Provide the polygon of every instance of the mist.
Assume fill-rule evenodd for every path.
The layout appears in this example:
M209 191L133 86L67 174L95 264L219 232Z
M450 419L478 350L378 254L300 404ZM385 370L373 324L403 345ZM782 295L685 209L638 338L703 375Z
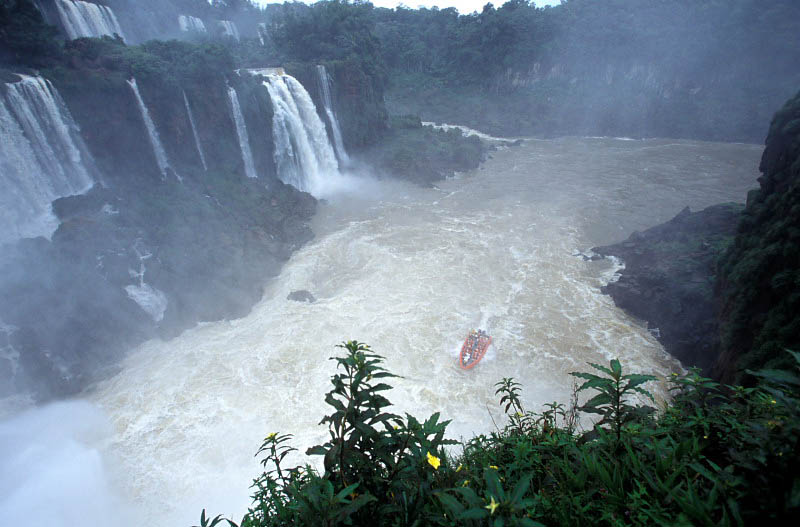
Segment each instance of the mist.
M795 345L778 327L794 327L783 297L749 302L736 261L760 261L754 268L777 269L775 262L731 256L758 236L740 234L763 220L769 192L787 189L792 157L791 99L800 87L800 6L794 0L709 2L681 0L574 0L413 8L347 1L268 3L240 0L6 0L0 4L0 513L10 524L56 525L194 525L202 509L237 521L246 513L261 466L253 456L267 433L293 434L290 462L326 468L304 451L327 440L325 397L339 344L352 338L371 344L394 374L393 412L449 418L448 437L458 440L499 431L508 421L494 394L498 380L512 376L524 385L522 402L531 409L572 398L570 373L620 358L627 368L656 375L653 404L668 405L671 397L665 379L697 366L716 381L739 382L747 369L781 363L774 351ZM470 329L487 330L493 342L477 368L462 371L457 362ZM736 320L773 320L759 337Z

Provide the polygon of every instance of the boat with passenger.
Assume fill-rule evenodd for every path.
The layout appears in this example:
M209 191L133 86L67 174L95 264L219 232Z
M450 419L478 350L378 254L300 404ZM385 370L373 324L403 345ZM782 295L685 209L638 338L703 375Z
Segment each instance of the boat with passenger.
M491 336L481 329L473 329L468 334L462 346L459 358L459 364L461 368L467 370L472 368L477 365L484 356L492 341Z

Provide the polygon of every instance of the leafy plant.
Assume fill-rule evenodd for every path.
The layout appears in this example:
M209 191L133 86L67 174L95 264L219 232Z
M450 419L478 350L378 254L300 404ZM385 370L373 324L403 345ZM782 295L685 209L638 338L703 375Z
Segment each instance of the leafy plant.
M650 407L638 406L633 406L627 403L627 398L634 392L641 394L653 401L653 395L639 386L647 382L653 381L657 378L651 375L635 374L623 375L621 365L618 359L612 359L609 368L596 364L590 363L593 368L608 375L604 377L589 373L573 372L569 375L586 380L576 391L580 392L589 388L599 392L580 407L581 411L603 416L596 426L610 426L619 444L621 438L623 425L630 422L641 419L652 413L654 409Z

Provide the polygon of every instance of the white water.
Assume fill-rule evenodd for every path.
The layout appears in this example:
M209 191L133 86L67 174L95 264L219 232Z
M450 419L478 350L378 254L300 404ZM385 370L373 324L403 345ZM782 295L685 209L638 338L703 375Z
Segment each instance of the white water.
M0 96L0 243L25 237L50 236L59 224L51 210L52 200L85 192L94 184L90 173L93 162L79 134L79 130L62 99L50 82L40 77L21 75L22 81L6 85L6 97Z
M112 36L116 34L125 39L124 34L112 9L105 6L79 0L56 0L56 6L65 30L71 40L83 37L99 37L105 35Z
M206 28L204 22L200 19L196 17L187 15L179 15L178 22L182 32L191 32L206 33Z
M344 165L349 164L349 157L345 149L342 136L337 117L334 111L331 92L331 80L324 65L317 65L317 69L319 85L322 96L324 108L331 128L334 140L334 144L339 161Z
M228 89L229 98L231 105L231 110L236 130L244 165L245 171L247 177L254 178L258 177L255 167L249 140L249 136L247 131L246 124L240 106L237 93L234 88L229 86Z
M125 290L131 300L137 303L141 309L149 315L157 323L162 321L166 310L168 306L168 301L165 294L161 291L146 283L144 279L146 271L146 261L152 258L152 252L140 250L138 246L133 247L139 259L140 265L138 270L129 269L130 276L135 279L137 283L126 286Z
M207 166L200 140L191 108L187 97L185 91L183 93L183 97L188 116L191 126L196 146L200 159L205 170L207 170Z
M453 422L447 430L455 438L493 430L492 419L504 425L492 384L509 375L522 381L524 405L535 410L551 400L566 402L572 381L567 372L588 369L586 363L620 357L626 370L666 374L679 368L642 325L616 308L599 290L620 266L613 263L591 262L572 256L591 247L623 239L633 232L667 220L688 204L694 209L725 201L741 200L755 184L761 147L684 141L567 138L553 141L529 140L519 147L498 151L481 169L427 190L398 183L358 184L359 191L322 204L313 224L317 238L294 255L247 318L201 325L172 340L147 342L126 359L119 374L96 387L85 401L45 407L0 423L0 516L11 525L62 527L106 525L110 516L120 527L196 525L201 508L238 519L250 501L248 486L260 468L253 455L265 434L275 431L293 433L299 450L326 439L327 432L317 422L329 411L322 401L335 365L326 359L336 351L333 345L349 337L365 341L386 357L388 369L404 377L390 382L396 388L387 394L396 412L425 417L436 410ZM456 353L468 328L481 326L496 339L483 363L467 373L456 366ZM288 292L308 288L319 300L312 304L287 301Z
M127 81L135 96L153 151L155 158L163 179L167 178L168 172L171 168L166 152L162 144L156 127L151 117L148 109L140 94L135 77ZM179 181L181 180L180 176L173 170Z
M219 25L222 30L222 35L228 37L233 38L238 41L240 40L240 35L237 27L234 22L225 20L220 20Z
M273 104L273 136L275 144L274 156L279 178L284 182L318 197L324 196L341 187L342 178L334 151L328 138L326 129L308 93L298 81L289 75L266 74L264 83Z
M422 121L421 124L438 130L449 131L454 129L460 131L464 137L475 136L488 142L497 143L505 143L513 141L513 139L496 137L484 133L462 125L444 124L439 124L432 122Z
M268 37L268 32L266 23L259 23L258 26L258 34L259 40L262 46L266 46L266 40Z
M126 361L120 374L99 386L90 399L109 416L114 432L100 452L117 460L108 481L135 504L140 524L166 526L194 524L202 508L239 518L249 501L248 485L260 468L252 455L267 432L295 433L294 445L302 450L325 439L328 432L317 423L328 410L323 401L335 365L326 359L337 351L333 345L351 337L371 344L386 357L388 369L403 376L388 395L398 413L407 411L422 418L437 410L453 422L448 429L452 438L493 430L491 415L502 427L503 419L494 392L494 382L511 375L523 383L523 403L533 410L552 400L567 402L572 383L569 373L619 356L627 370L666 375L679 369L647 330L615 307L611 299L598 292L619 267L609 262L588 262L573 255L593 246L623 239L633 232L667 220L688 204L694 208L742 198L755 183L760 146L652 140L632 142L609 139L565 139L532 142L495 153L483 169L426 189L386 181L366 195L353 194L321 205L313 226L318 238L294 255L251 313L243 319L201 325L168 342L148 341ZM465 373L456 366L456 354L468 328L486 328L495 342L479 367ZM286 295L297 288L310 290L319 301L312 304L287 301Z

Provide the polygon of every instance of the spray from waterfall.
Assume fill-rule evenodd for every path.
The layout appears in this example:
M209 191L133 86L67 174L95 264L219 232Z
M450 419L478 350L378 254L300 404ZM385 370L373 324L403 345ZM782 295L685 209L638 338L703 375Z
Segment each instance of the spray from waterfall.
M256 178L257 174L254 163L245 121L241 109L237 93L234 88L229 86L228 92L231 105L232 115L234 122L240 147L246 175L251 178Z
M333 106L331 91L331 79L326 70L325 65L317 65L318 80L324 107L332 132L336 153L340 162L345 165L349 164L349 157L345 149L339 124Z
M56 6L64 28L70 39L75 39L83 37L99 37L105 35L112 36L116 34L125 39L122 29L112 9L106 6L96 4L79 0L56 0Z
M284 182L318 197L330 189L332 183L341 179L338 163L324 126L308 93L298 81L289 75L267 74L263 83L269 94L273 105L273 134L275 145L274 156L279 178Z
M192 111L187 97L185 91L183 93L183 97L188 116L191 126L196 146L200 159L205 170L207 171L208 169L203 151L196 126Z
M188 15L179 15L178 22L182 32L189 32L206 33L206 28L204 22L200 19L196 17Z
M240 35L237 27L234 22L226 20L220 20L219 25L222 30L223 36L229 37L234 39L238 41L240 40Z
M180 182L182 179L171 167L168 160L166 152L161 142L157 129L143 100L140 94L135 77L127 81L135 96L144 123L147 130L149 139L159 168L162 174L162 179L167 179L169 169L173 171Z
M6 85L5 97L0 96L0 188L5 189L0 195L0 243L24 237L49 236L59 225L51 210L51 202L58 198L86 192L93 184L93 161L65 104L50 82L40 77L21 75L21 81Z

